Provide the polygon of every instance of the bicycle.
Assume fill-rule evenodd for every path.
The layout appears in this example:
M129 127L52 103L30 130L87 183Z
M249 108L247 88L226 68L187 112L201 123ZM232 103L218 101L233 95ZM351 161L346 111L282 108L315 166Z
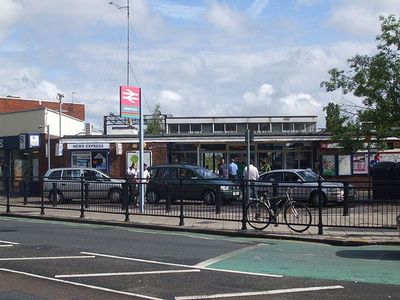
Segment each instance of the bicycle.
M262 230L268 227L270 223L274 223L275 226L278 226L277 219L278 215L283 211L284 219L287 226L295 232L305 232L311 225L312 217L311 212L307 205L301 202L293 201L291 195L293 188L288 188L285 192L286 195L272 197L268 198L265 192L261 197L260 200L252 200L247 204L245 209L246 215L246 222L253 228L257 230Z

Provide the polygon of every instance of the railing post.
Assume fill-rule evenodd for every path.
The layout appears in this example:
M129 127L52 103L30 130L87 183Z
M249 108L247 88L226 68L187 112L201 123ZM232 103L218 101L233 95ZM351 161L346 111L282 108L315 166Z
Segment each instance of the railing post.
M84 200L84 177L83 175L81 176L80 185L81 197L80 202L81 200L81 213L80 218L84 218L85 217Z
M344 182L343 187L344 185L344 193L343 210L343 216L348 216L349 212L348 211L348 196L349 188L349 184L348 182Z
M125 222L129 222L130 221L129 214L129 181L128 183L129 178L127 176L126 179L124 183L123 184L123 192L122 207L125 211Z
M318 179L318 217L319 215L318 222L318 235L322 235L323 234L323 230L322 213L322 197L323 199L322 192L322 179L320 176Z
M272 196L274 197L278 196L278 183L274 182L272 182Z
M216 204L215 202L216 208L216 214L220 214L221 212L221 190L220 185L218 189L217 187Z
M44 180L42 176L41 183L42 188L41 197L41 213L39 214L44 215L45 215L44 206L44 191L43 189L44 185Z
M52 200L53 204L52 202L53 207L56 207L57 205L57 184L58 183L54 182L52 184L52 193L53 199L52 197L53 202Z
M28 202L27 198L28 198L27 192L28 194L26 181L23 181L23 186L24 200L23 205L27 205L27 200Z
M246 214L246 207L247 201L245 201L247 198L245 188L245 184L243 178L240 182L240 188L242 192L241 195L242 193L242 228L240 229L245 230L247 229Z
M85 205L85 209L89 208L89 184L90 183L86 182L84 184L84 193Z
M171 191L170 186L171 185L167 184L167 192L166 207L166 212L170 212L171 210Z
M7 200L6 213L10 213L10 179L8 175L6 178L6 194Z
M184 224L184 219L183 202L183 181L181 177L180 179L180 199L181 197L180 202L180 214L179 218L180 218L179 226L183 226Z

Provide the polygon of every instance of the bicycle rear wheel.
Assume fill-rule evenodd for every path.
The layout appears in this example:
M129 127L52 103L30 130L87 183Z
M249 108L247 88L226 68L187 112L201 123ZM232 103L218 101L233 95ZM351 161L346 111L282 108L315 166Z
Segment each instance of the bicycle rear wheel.
M248 203L246 207L246 220L249 225L253 228L257 230L262 230L264 229L269 225L270 221L270 212L266 204L260 201L254 200Z
M288 227L294 231L299 232L303 232L307 230L311 225L312 217L310 209L303 203L294 201L285 208L284 213L284 219Z

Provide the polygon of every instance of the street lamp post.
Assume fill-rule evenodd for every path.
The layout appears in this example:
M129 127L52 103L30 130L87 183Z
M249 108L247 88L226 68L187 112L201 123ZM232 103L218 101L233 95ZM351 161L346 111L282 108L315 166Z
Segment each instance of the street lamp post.
M49 124L46 126L47 130L47 146L48 162L48 169L52 168L51 167L51 145L50 130L50 126Z
M125 6L121 6L112 2L109 2L109 4L114 6L118 8L119 9L126 9L127 11L127 75L126 73L127 78L126 81L126 85L129 86L130 80L129 76L130 66L130 27L130 5L129 0L127 0L127 5Z

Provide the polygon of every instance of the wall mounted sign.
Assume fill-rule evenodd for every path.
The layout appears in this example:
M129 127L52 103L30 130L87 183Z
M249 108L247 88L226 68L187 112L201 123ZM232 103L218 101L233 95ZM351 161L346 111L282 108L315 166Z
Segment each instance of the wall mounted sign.
M82 143L78 144L67 144L67 149L74 150L83 150L100 149L108 149L110 148L110 144L108 143Z

